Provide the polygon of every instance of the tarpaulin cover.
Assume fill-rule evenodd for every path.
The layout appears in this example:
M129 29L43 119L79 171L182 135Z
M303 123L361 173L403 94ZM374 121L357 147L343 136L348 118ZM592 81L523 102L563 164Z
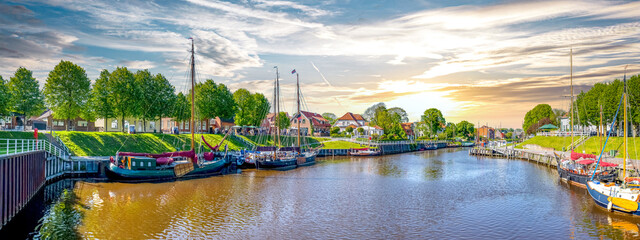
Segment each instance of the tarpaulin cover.
M618 164L606 162L600 162L600 164L599 165L603 167L614 167L618 166Z
M596 161L589 159L586 159L582 160L576 161L576 163L584 165L588 165L593 163Z
M572 152L571 154L571 158L572 160L576 160L581 158L590 159L595 159L596 157L596 156L592 154L588 154Z

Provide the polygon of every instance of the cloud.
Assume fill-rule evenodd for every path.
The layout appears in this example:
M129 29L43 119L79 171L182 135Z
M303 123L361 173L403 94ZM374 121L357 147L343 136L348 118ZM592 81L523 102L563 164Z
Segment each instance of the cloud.
M120 61L120 65L121 64L129 69L136 69L141 70L154 68L156 66L155 63L150 61L145 60L143 61Z

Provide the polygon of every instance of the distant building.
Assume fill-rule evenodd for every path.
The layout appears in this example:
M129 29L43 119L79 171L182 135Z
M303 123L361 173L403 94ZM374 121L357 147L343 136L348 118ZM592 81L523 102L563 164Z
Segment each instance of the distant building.
M485 126L483 126L477 129L479 137L480 136L489 139L494 139L495 137L495 129Z
M260 125L261 131L266 132L266 134L271 134L274 130L275 132L275 113L268 113L265 118ZM289 119L291 119L290 115L287 112L286 114ZM282 130L282 129L280 130L285 131L287 130Z
M129 130L133 130L137 133L143 133L141 132L151 133L160 132L160 121L156 120L146 120L146 130L144 124L144 123L141 119L128 117L124 119L123 123L121 118L107 118L105 127L105 119L97 119L94 126L102 131L109 132L124 132L129 132Z
M309 135L309 129L312 128L314 136L325 136L329 135L331 125L328 120L327 120L319 114L311 112L304 111L300 111L300 117L297 112L291 119L291 124L290 128L295 131L297 131L298 125L298 121L300 121L300 131L302 135Z
M348 112L345 114L336 120L336 121L333 125L333 127L338 127L340 128L340 132L345 131L346 128L350 126L355 130L360 127L361 127L365 126L366 120L359 114L354 114L350 112Z
M413 123L409 122L407 123L401 123L401 126L407 136L408 139L415 139L415 134L414 130Z
M94 121L89 121L79 117L70 120L68 123L66 119L57 119L53 117L53 110L49 109L39 116L32 120L34 127L40 129L45 129L57 131L62 131L67 129L67 124L69 124L68 130L73 131L97 131ZM41 123L45 124L45 128L38 127Z

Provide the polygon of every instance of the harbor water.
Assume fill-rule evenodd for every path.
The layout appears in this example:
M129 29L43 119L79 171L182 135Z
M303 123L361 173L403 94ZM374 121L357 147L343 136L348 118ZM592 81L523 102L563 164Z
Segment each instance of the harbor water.
M251 239L533 239L563 239L638 238L640 218L608 212L594 204L585 189L560 181L555 169L525 161L469 156L466 149L441 149L437 150L375 157L337 157L319 158L317 165L286 171L245 170L241 173L207 178L161 183L140 183L136 184L78 181L73 186L73 192L77 195L82 217L77 226L81 237L104 239L164 239L168 238Z

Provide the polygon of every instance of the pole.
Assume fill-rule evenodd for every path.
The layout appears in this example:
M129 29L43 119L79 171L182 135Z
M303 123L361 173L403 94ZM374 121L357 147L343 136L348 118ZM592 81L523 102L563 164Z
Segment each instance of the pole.
M276 87L277 97L276 101L277 111L277 116L279 116L280 110L279 103L280 94L279 83L279 74L277 66L276 69ZM278 146L281 146L280 137L280 133L279 124L280 120L279 117L277 119L277 125L278 123L277 130Z
M194 92L195 86L195 72L194 45L194 41L192 37L191 63L191 86L192 84L191 93L191 117L190 121L191 141L191 150L194 150L194 143L195 145L194 138L195 138L194 133L195 122L194 118L195 114L195 90ZM192 161L194 160L193 158Z
M571 47L570 54L570 74L571 94L571 98L570 102L571 102L570 108L571 114L571 143L570 148L572 153L574 149L574 127L573 122L574 118L573 113L574 108L573 107L573 100L574 94L573 90L572 77L572 49Z
M624 98L623 102L624 106L623 105L624 113L624 118L623 122L624 126L624 135L623 162L623 183L626 183L625 178L626 180L626 170L627 150L627 141L628 136L627 131L628 131L627 118L627 100L626 71L626 66L625 68L625 72L623 84L623 94Z
M301 148L300 141L300 132L301 128L300 123L301 114L300 107L300 92L299 75L300 74L296 73L297 85L297 107L298 115L297 113L298 119L297 118L298 127L297 141L298 149L299 154L301 151L300 146Z

